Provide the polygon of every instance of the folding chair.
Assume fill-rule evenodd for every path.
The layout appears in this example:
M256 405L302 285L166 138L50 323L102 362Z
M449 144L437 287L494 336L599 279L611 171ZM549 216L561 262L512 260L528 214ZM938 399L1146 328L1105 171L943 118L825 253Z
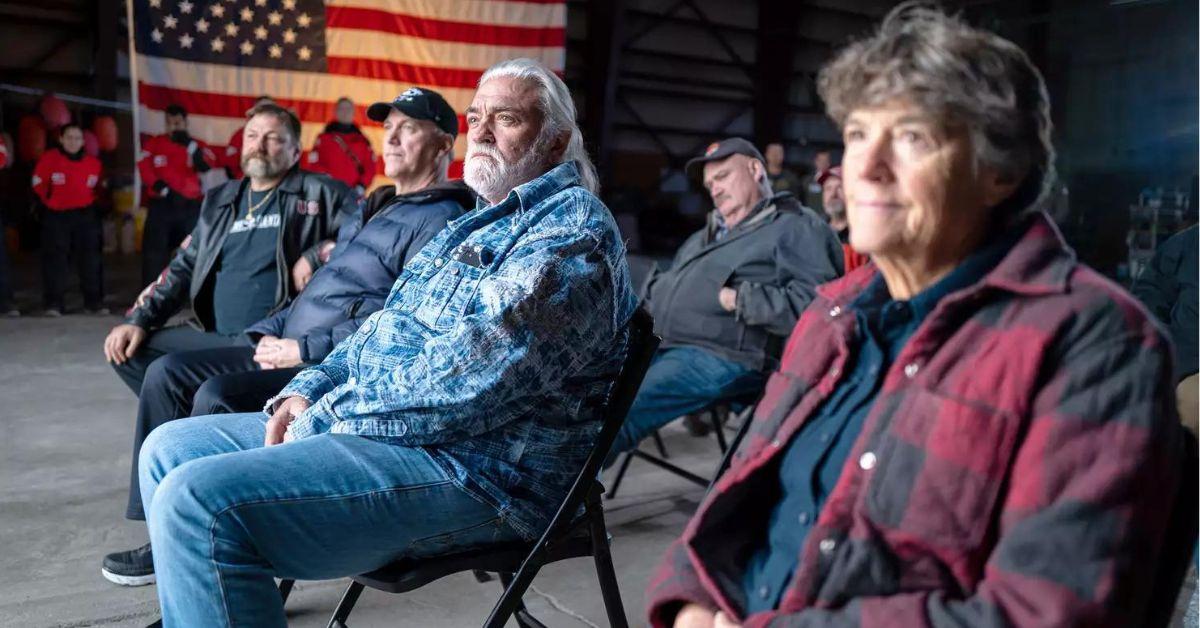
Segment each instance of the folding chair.
M609 622L614 628L628 628L612 561L601 501L604 489L596 479L601 466L615 440L660 341L653 333L653 320L646 311L639 307L630 322L628 351L622 367L601 410L603 425L592 451L541 538L536 543L516 542L501 543L447 555L427 558L400 559L372 572L353 577L328 624L329 628L342 628L365 587L392 593L404 593L451 574L467 571L499 573L504 592L484 624L485 628L502 628L512 616L522 628L545 628L525 607L521 598L543 565L565 559L593 556ZM280 592L286 602L292 587L292 579L280 582Z
M1154 628L1165 628L1170 625L1180 591L1195 555L1200 519L1200 503L1197 496L1200 491L1200 479L1197 474L1200 461L1196 436L1184 427L1178 426L1183 433L1184 451L1181 478L1154 580L1151 596L1147 609L1147 621L1145 625Z
M616 474L613 478L611 486L605 497L609 499L614 498L632 461L636 458L650 463L699 486L708 486L714 478L705 478L668 461L668 455L660 435L657 430L652 435L659 453L658 457L636 448L621 455ZM736 399L722 399L699 411L709 415L720 453L724 456L730 448L724 430L722 415L734 414L741 423L746 424L752 415L759 396L759 394ZM728 408L732 405L743 405L742 409L735 414Z

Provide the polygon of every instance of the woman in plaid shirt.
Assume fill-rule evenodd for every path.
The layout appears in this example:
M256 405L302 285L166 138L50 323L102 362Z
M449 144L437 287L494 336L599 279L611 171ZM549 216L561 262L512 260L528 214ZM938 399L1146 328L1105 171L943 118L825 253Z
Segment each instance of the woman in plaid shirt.
M845 137L844 182L852 246L874 262L822 287L796 326L742 445L664 560L648 591L650 620L656 626L1128 626L1142 623L1180 471L1181 432L1174 407L1169 341L1144 309L1119 287L1078 262L1040 206L1054 174L1049 103L1041 76L1019 47L922 4L906 3L893 11L874 35L845 49L820 73L820 94Z

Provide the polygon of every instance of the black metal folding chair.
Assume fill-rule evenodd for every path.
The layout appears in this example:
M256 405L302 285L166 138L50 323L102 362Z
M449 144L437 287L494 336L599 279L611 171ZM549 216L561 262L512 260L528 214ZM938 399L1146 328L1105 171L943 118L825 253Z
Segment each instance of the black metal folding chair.
M668 461L668 455L660 435L657 430L652 435L659 453L658 457L636 448L621 455L616 465L617 471L605 496L608 500L614 498L633 459L639 459L659 467L690 482L699 486L708 486L714 478L705 478L676 464ZM752 415L759 396L755 395L732 400L726 399L717 402L699 412L709 415L712 430L715 434L719 451L724 456L730 448L724 431L726 426L722 416L732 414L745 425ZM730 405L743 405L741 409L735 413L730 410Z
M1195 555L1200 519L1200 501L1198 503L1200 458L1196 436L1180 425L1184 440L1184 452L1180 482L1160 557L1149 604L1146 626L1153 628L1165 628L1170 625L1180 591Z
M498 573L505 590L484 624L485 628L502 628L512 616L522 628L545 628L524 606L522 597L543 565L565 559L593 556L609 622L614 628L628 628L612 561L601 501L604 490L596 478L626 416L659 343L653 332L653 318L639 307L629 324L629 347L624 363L602 408L603 425L592 451L540 539L536 543L513 542L496 544L448 555L426 558L401 559L373 572L353 577L329 623L330 628L343 627L363 590L367 587L391 593L408 592L448 575L466 571ZM280 583L280 592L286 602L294 581L285 580Z

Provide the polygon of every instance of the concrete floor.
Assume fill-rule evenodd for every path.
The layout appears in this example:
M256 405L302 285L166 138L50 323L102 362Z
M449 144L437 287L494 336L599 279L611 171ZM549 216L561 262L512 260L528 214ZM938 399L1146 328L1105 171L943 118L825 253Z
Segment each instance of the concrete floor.
M17 299L26 317L0 320L0 538L0 626L144 626L157 617L155 587L128 588L112 585L99 575L101 558L106 552L133 548L147 540L143 524L123 520L135 399L107 366L100 351L104 336L118 318L76 314L57 319L37 318L39 279L31 259L16 258ZM698 488L645 463L634 462L618 497L606 504L615 562L628 616L634 626L644 622L643 590L663 550L682 528L701 496ZM477 584L469 574L459 574L403 596L366 591L351 618L351 626L409 626L459 628L480 625L500 593L497 583ZM568 627L607 624L591 561L579 558L546 567L525 599L528 606L546 625ZM299 582L287 606L293 626L324 626L344 587L345 581ZM714 438L690 438L678 424L663 431L674 460L699 474L708 476L719 460ZM113 312L123 309L135 295L136 260L110 257L107 264ZM77 294L67 308L79 306Z

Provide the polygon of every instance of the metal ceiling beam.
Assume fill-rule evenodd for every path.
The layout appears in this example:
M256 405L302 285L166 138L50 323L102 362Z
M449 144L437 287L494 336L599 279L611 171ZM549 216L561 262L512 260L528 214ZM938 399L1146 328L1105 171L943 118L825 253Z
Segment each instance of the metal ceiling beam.
M747 108L755 107L757 101L750 96L742 97L709 93L686 92L622 83L619 88L620 94L641 95L684 101L699 101L737 105ZM786 114L815 115L824 115L824 111L817 107L787 104L782 111Z
M6 83L27 84L41 80L71 82L89 86L94 78L90 73L80 72L33 70L25 68L0 67L0 82Z
M725 31L751 37L757 37L757 32L754 28L724 23L714 23L706 18L688 17L677 13L682 6L692 7L691 3L686 0L680 0L667 11L661 13L639 9L629 9L628 14L632 17L655 22L659 24L671 24L699 28L707 28L713 25ZM640 33L630 37L631 42L645 33Z
M740 69L740 66L733 61L685 53L660 51L642 48L624 47L621 52L628 54L649 56L671 61L686 63L716 66L734 69Z
M64 49L71 45L80 41L80 35L87 35L86 31L75 29L68 29L60 34L53 44L45 50L41 54L28 64L29 68L35 70L39 69L48 61Z
M630 115L635 123L616 123L615 128L623 130L635 130L645 134L657 145L666 158L670 168L678 168L682 162L681 158L673 152L670 146L661 136L662 128L650 126L639 113L625 98L618 94L616 99Z
M41 3L34 4L20 3L0 3L0 19L4 20L6 24L53 27L85 25L87 19L80 7L74 7L70 9L48 8L43 8Z
M737 82L712 79L697 79L684 76L659 74L651 72L635 71L625 71L620 74L622 78L642 80L657 83L708 89L719 89L740 92L748 95L753 93L753 87L748 84Z
M619 86L620 92L625 93L653 96L671 99L723 103L745 106L754 106L755 100L749 96L740 97L727 95L689 91L684 92L673 90L636 85L623 82Z
M631 9L627 8L626 13L628 17L640 19L647 22L642 27L638 29L623 42L624 47L630 45L643 37L663 24L671 21L675 13L683 4L683 0L679 0L661 13L658 13L635 9Z

